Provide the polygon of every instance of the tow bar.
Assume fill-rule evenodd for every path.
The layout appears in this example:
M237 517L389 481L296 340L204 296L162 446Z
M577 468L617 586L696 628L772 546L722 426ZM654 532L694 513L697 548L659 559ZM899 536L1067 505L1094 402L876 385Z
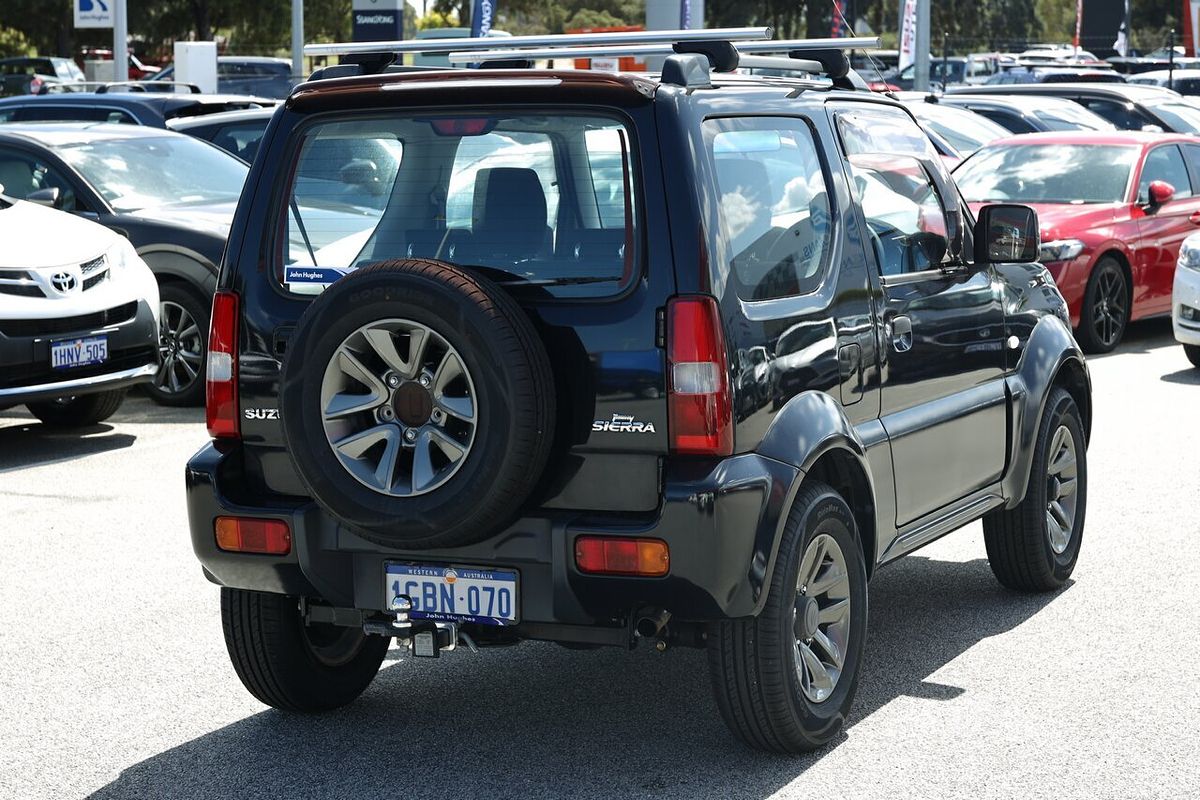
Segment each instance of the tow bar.
M424 658L439 658L442 651L454 651L460 637L473 653L478 653L478 648L468 634L460 630L457 623L440 622L423 620L415 621L410 619L409 614L413 608L411 597L398 595L391 600L390 610L396 616L391 622L369 621L363 624L364 633L393 637L415 657Z

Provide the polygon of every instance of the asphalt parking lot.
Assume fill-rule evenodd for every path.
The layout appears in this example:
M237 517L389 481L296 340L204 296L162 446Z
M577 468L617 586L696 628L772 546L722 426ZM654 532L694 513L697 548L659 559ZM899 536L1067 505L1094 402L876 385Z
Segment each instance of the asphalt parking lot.
M0 664L0 797L119 797L765 797L1180 798L1200 795L1200 576L1197 511L1200 377L1171 338L1169 322L1135 325L1117 353L1092 360L1095 415L1085 542L1073 582L1058 595L1030 597L1006 593L991 578L977 524L881 571L874 581L867 658L851 723L837 744L807 758L772 757L747 750L729 736L711 699L705 657L699 650L574 652L543 643L473 654L461 649L437 661L399 661L394 649L373 687L348 709L323 717L295 718L265 708L243 691L225 656L215 587L205 582L190 551L183 502L182 464L204 440L203 411L162 409L136 396L113 419L82 436L50 433L18 409L0 413Z

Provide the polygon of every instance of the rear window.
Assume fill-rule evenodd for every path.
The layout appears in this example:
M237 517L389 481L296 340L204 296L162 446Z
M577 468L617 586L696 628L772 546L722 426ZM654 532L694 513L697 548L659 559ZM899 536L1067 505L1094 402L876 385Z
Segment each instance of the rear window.
M559 298L602 297L620 292L634 277L638 242L630 133L620 121L600 115L519 113L476 117L418 115L321 123L308 128L301 141L294 178L288 190L284 240L277 247L282 282L293 292L312 294L353 269L383 260L415 257L434 258L473 268L497 282Z

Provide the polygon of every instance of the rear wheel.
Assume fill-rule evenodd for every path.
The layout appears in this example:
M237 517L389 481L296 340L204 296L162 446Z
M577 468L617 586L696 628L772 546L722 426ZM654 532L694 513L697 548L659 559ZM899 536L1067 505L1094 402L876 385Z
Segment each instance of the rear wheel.
M47 426L62 428L84 427L96 424L111 417L119 408L124 399L126 393L124 389L79 396L66 397L44 402L30 403L26 405L31 413Z
M231 661L245 688L263 703L282 710L298 712L315 712L331 710L348 704L360 695L374 679L391 641L388 637L366 635L360 629L322 624L305 625L296 597L221 588L221 607L224 636Z
M1120 263L1110 255L1100 259L1094 267L1085 291L1083 308L1080 317L1080 325L1077 331L1079 342L1085 351L1091 353L1106 353L1112 351L1122 338L1129 320L1131 305L1131 291Z
M713 623L708 638L710 665L717 704L728 726L749 745L764 750L791 753L813 750L829 742L841 730L853 700L864 647L867 618L867 584L865 566L852 512L842 497L826 484L810 482L800 490L785 528L765 607L758 617Z
M1081 417L1073 398L1061 388L1055 388L1048 399L1040 426L1026 496L1017 508L992 512L983 521L986 550L993 572L1002 584L1014 590L1036 592L1058 589L1069 579L1079 556L1085 518L1087 482L1086 444Z
M1185 354L1193 366L1200 369L1200 345L1189 345L1185 344L1183 346Z
M205 387L205 365L210 306L194 289L178 283L166 283L160 288L160 329L159 333L160 365L153 382L148 388L150 395L160 403L173 406L193 406L203 402Z

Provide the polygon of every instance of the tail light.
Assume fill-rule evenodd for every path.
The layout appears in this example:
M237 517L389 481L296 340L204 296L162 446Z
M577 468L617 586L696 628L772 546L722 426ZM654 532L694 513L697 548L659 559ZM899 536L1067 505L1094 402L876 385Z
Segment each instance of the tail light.
M237 371L237 329L239 302L237 294L227 291L219 291L214 294L208 343L206 391L206 415L209 434L214 438L237 438L241 435L238 414Z
M669 380L669 422L672 451L681 454L712 455L730 455L733 448L732 407L724 339L717 306L714 298L703 296L673 298L667 305L667 337Z
M233 552L285 555L291 551L291 542L290 529L285 522L276 520L230 517L216 517L214 525L215 538L218 546L221 550Z
M584 573L658 577L665 575L669 572L669 551L666 542L656 539L646 539L588 536L579 536L575 543L576 566Z

